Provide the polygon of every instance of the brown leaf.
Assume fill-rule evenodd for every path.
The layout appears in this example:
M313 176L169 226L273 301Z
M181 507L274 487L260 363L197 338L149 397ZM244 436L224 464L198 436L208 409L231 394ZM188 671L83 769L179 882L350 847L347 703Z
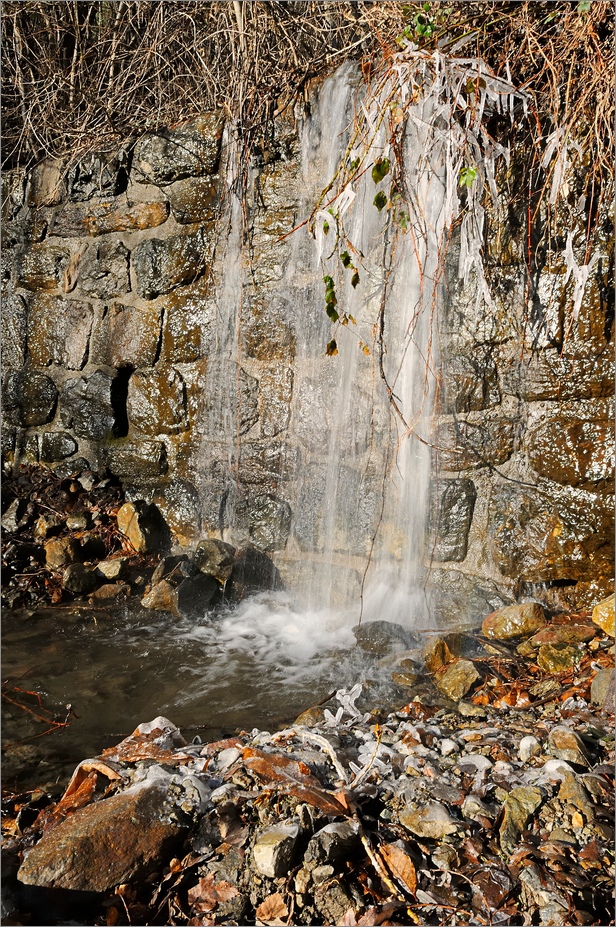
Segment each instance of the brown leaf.
M237 888L230 883L224 880L217 883L213 874L209 873L207 876L200 878L198 884L189 890L187 894L187 898L190 905L193 906L197 913L208 913L214 910L219 902L223 902L231 899L239 894Z
M306 765L281 754L268 754L256 749L245 748L243 758L245 767L268 783L282 783L283 791L302 801L315 806L329 816L348 815L350 810L341 803L334 793L327 791L316 777L309 772L304 772Z
M378 927L378 925L383 925L388 922L390 917L395 911L401 907L400 902L389 902L379 908L375 907L368 908L364 914L360 918L357 922L358 927Z
M402 885L411 894L415 893L417 885L417 880L415 867L409 855L401 848L393 844L385 844L380 847L379 851L380 855L387 867L398 883Z
M282 919L288 917L289 912L284 900L283 894L275 893L266 897L262 903L256 908L256 915L259 920L267 925L284 925L286 922Z

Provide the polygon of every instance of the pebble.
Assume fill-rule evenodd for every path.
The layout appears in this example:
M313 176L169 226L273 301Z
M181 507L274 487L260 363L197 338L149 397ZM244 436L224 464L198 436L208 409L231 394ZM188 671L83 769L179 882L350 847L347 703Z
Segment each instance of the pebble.
M532 735L528 735L520 739L519 750L519 755L520 759L523 763L527 762L531 757L536 756L541 753L541 745L537 739L537 738Z

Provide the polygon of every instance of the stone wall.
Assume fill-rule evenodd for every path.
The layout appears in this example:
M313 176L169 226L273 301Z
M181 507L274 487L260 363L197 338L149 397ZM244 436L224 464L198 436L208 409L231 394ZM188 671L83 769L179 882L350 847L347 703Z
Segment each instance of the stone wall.
M66 170L60 163L41 163L28 178L16 171L3 178L2 360L4 421L2 443L4 466L39 461L63 473L106 466L121 478L130 496L156 500L181 542L233 526L233 541L247 540L281 558L293 548L310 553L310 500L303 517L291 504L302 505L302 495L289 489L302 466L300 445L285 439L297 407L326 386L327 370L319 368L329 330L324 318L297 318L286 272L298 255L290 239L280 240L298 220L303 191L297 129L292 119L279 124L268 149L259 153L251 170L242 243L235 254L225 244L228 189L222 179L227 155L220 116L211 113L179 128L148 135L115 156L94 156ZM613 563L613 312L609 257L596 262L577 321L567 323L572 285L559 258L547 263L534 281L529 313L521 232L510 216L491 240L489 257L496 308L489 314L478 310L474 292L458 283L454 242L441 327L441 349L444 359L435 444L431 546L433 577L445 587L470 589L477 579L511 595L530 595L552 604L592 602L608 593ZM237 437L233 480L228 479L229 433ZM297 344L313 345L309 365ZM613 245L613 231L605 229L605 255ZM309 282L294 278L298 294Z

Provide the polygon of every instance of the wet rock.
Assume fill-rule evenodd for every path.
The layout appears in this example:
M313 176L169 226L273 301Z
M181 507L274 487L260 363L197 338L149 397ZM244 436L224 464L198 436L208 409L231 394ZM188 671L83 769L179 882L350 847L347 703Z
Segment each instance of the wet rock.
M186 429L188 424L186 410L185 383L180 374L174 368L167 368L163 371L153 370L136 371L131 377L128 386L127 409L130 422L146 434L153 435L162 433L171 434Z
M166 611L177 615L176 586L167 580L162 580L152 585L149 593L148 591L141 601L142 606L149 609Z
M2 365L5 371L10 369L19 368L25 363L28 311L25 300L21 295L10 292L2 295L2 313L0 319L2 346Z
M289 504L284 500L272 493L255 495L249 499L246 508L246 517L248 521L250 539L259 549L267 551L284 550L291 528L292 513Z
M7 378L4 391L3 409L6 422L22 427L32 427L42 425L51 422L55 414L58 392L55 383L49 377L33 369L28 368L10 374Z
M104 459L111 472L120 478L126 486L138 486L152 482L167 472L168 465L165 445L161 442L144 440L137 443L128 441L109 446L104 449Z
M601 350L597 351L593 345L577 345L575 352L550 348L535 352L527 352L521 357L519 350L511 343L503 347L500 368L501 380L504 392L528 401L557 400L561 402L613 395L613 347L604 342Z
M203 616L219 592L218 583L211 577L201 576L181 579L180 583L164 579L154 585L140 602L144 607L169 612L178 618Z
M565 672L577 666L581 661L583 654L579 648L571 645L563 644L545 644L539 648L537 655L537 663L546 673L558 673Z
M173 216L178 223L185 224L215 220L219 206L218 177L207 176L180 180L165 187L165 193L169 199Z
M76 200L87 200L94 196L113 196L119 193L125 182L124 155L115 153L93 152L82 158L69 169L67 180L68 191L71 199Z
M165 317L161 347L161 359L170 364L195 362L205 355L213 355L216 351L218 332L218 318L216 305L208 289L208 281L202 278L191 285L181 287L166 295L163 301ZM214 375L213 383L218 379Z
M88 512L75 512L68 515L65 522L68 529L72 531L83 531L91 527L91 519Z
M129 252L122 243L109 241L91 247L82 259L79 274L79 281L81 289L90 296L100 299L108 299L126 293L130 290L129 272Z
M199 536L201 525L201 501L197 490L193 483L188 480L178 479L167 481L162 481L159 487L153 492L152 499L159 508L171 530L180 544L186 545L191 543Z
M169 292L179 286L197 279L205 271L208 259L203 228L195 232L185 233L165 239L149 239L140 243L132 253L132 263L137 282L137 292L142 298L151 299Z
M448 357L443 372L443 413L464 413L483 410L499 403L501 398L498 386L498 374L490 347L477 347L473 354L454 353Z
M141 787L137 786L76 811L45 834L26 856L18 872L18 879L25 884L84 891L107 892L117 885L145 877L160 865L177 844L183 829L170 821L165 803L166 792L156 787Z
M15 532L24 522L24 515L26 514L27 504L24 499L15 498L1 518L1 526L4 532Z
M485 618L482 624L482 632L486 637L499 640L507 640L528 637L547 624L543 607L536 602L508 606L493 613Z
M45 559L47 567L51 570L59 570L64 568L81 560L81 548L77 541L71 537L65 537L48 540L44 545L45 551Z
M62 531L63 524L62 520L56 515L42 515L36 520L33 531L33 535L35 539L41 541L58 534Z
M222 586L229 580L234 566L236 549L230 545L218 539L206 539L199 542L195 551L194 560L195 565L203 575L214 577Z
M119 510L117 514L117 523L119 531L126 536L136 551L140 553L158 552L168 548L170 541L169 529L156 506L147 503L142 500L125 503Z
M78 437L101 440L112 435L116 419L113 403L113 377L102 370L97 370L92 376L75 378L65 381L60 396L60 418L65 427L70 428Z
M613 481L614 471L614 451L613 428L611 422L579 420L565 421L559 419L543 425L528 436L528 454L531 465L538 474L559 483L575 485L602 480Z
M67 567L64 572L62 581L65 588L77 595L87 595L95 590L99 583L95 568L82 563L73 563Z
M558 791L558 799L566 805L571 805L575 809L583 813L588 820L593 821L595 816L593 803L579 778L573 773L565 772Z
M70 237L87 234L94 236L115 232L141 230L158 226L165 222L169 214L169 204L163 201L155 202L139 202L129 206L124 200L112 200L108 202L94 205L76 204L69 204L54 218L53 235Z
M90 463L85 457L77 456L62 461L53 467L55 474L61 479L72 477L77 477L82 471L90 469Z
M352 822L346 821L331 823L320 829L310 840L304 856L304 865L308 870L324 864L335 863L347 858L361 846L357 825Z
M237 551L235 564L231 582L234 594L242 598L251 592L262 590L279 590L284 587L278 570L271 559L264 553L252 547L245 547Z
M17 278L19 285L33 291L42 290L54 290L62 287L71 257L71 253L69 248L57 246L51 246L45 243L31 245L23 254L17 268Z
M47 462L53 462L61 460L71 456L77 449L77 443L71 435L65 432L45 432L41 437L41 447L40 456L42 461Z
M90 596L90 602L94 605L101 605L115 601L119 599L128 597L131 593L131 586L125 583L107 583L94 590Z
M557 759L587 767L591 765L588 755L581 739L576 733L569 728L563 725L558 725L550 731L548 738L548 748L550 753Z
M434 673L445 665L453 660L455 656L450 650L446 642L443 638L433 638L427 644L424 649L422 654L426 667L430 672Z
M39 294L30 301L28 319L28 350L34 364L38 366L48 366L52 364L74 370L80 370L86 362L93 317L92 305L84 301L67 299L55 296Z
M615 679L614 668L610 669L604 669L597 672L591 684L591 702L607 712L614 713L615 707Z
M278 878L287 874L292 865L293 857L300 833L299 825L293 823L277 825L261 832L256 839L253 849L254 863L259 872L269 878Z
M223 121L220 113L211 113L200 116L175 129L166 129L143 136L136 144L133 157L133 169L136 175L142 182L158 184L169 184L184 177L197 177L215 173L217 169L222 135Z
M472 520L476 496L476 489L472 480L445 480L439 486L439 496L436 506L436 512L433 516L435 537L433 556L436 561L462 561L466 558L468 545L468 536Z
M461 822L452 816L444 804L434 801L430 801L423 807L416 810L409 810L401 812L399 816L400 823L408 830L416 836L439 840L448 835L456 833L460 828Z
M613 638L615 635L615 597L613 593L612 595L595 606L592 612L592 621L607 634Z
M544 798L543 794L539 788L525 786L512 789L505 800L504 805L504 815L499 830L499 839L501 847L504 853L511 855L518 846L521 834L524 829L530 817L542 803Z
M413 642L413 635L399 624L387 621L379 620L360 624L352 629L359 647L367 652L384 655L392 651L408 648Z
M486 466L497 466L509 459L514 450L515 429L514 422L507 420L484 420L476 422L459 420L454 422L443 423L438 427L435 442L439 466L442 470L455 471L478 468Z
M196 569L189 559L188 555L184 554L176 554L163 557L158 564L152 575L151 582L153 587L162 580L166 578L172 585L177 586L181 579L189 575L195 575Z
M536 648L546 644L552 645L585 643L591 640L595 637L597 632L595 626L584 624L563 624L561 625L552 625L544 628L532 636L528 642L532 647Z
M101 321L93 339L92 360L96 363L106 364L116 368L128 367L135 368L151 367L156 358L160 336L162 311L156 306L135 307L113 303Z
M459 659L454 662L448 664L434 679L435 684L443 693L456 702L464 697L481 677L479 673L472 662L464 659Z
M261 435L266 438L272 438L285 431L289 424L291 413L291 402L293 387L293 371L288 366L277 365L262 374L259 382L260 390L260 409Z
M521 738L519 746L519 754L520 760L525 764L531 757L539 755L541 752L541 746L538 740L532 735L527 735Z

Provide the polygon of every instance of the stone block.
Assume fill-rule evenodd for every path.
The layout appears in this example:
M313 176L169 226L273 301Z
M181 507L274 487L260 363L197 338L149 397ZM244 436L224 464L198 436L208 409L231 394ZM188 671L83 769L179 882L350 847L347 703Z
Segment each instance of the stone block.
M58 396L58 392L55 383L50 378L38 371L30 368L26 368L9 374L5 382L3 408L6 422L22 427L31 427L46 424L53 420L55 413Z
M142 298L151 299L169 292L179 286L195 280L204 273L209 259L207 251L205 235L202 228L189 233L185 233L164 239L149 239L140 243L134 250L132 256L132 264L136 279L137 292Z
M142 440L137 443L126 441L115 443L102 449L102 455L105 463L113 474L119 477L125 487L132 487L156 481L167 472L168 466L165 444L157 441Z
M77 451L77 443L70 434L63 432L45 432L41 437L41 445L40 456L41 460L47 463L65 459Z
M1 198L2 218L3 224L16 217L23 206L25 201L25 195L27 176L26 172L24 168L16 168L3 171L0 181L1 187Z
M611 396L614 390L614 365L613 346L604 342L602 348L591 352L586 345L580 344L575 353L561 353L557 350L549 348L540 352L528 352L521 355L518 347L507 345L502 347L499 359L499 370L503 392L527 401L558 400L562 401L587 399Z
M27 202L29 206L37 207L58 205L64 197L66 192L64 164L58 160L48 159L33 168L29 176L27 195Z
M613 422L602 421L568 420L557 413L547 424L532 431L527 438L528 455L530 464L539 475L558 482L575 486L591 482L608 481L612 484L614 476L614 433Z
M261 433L264 438L271 438L276 436L287 429L290 421L293 386L293 372L291 368L283 365L276 365L263 373L259 382L260 388L259 404L261 428Z
M498 404L501 400L496 365L490 349L478 346L472 354L454 352L445 359L443 367L442 413L465 413L482 410Z
M162 433L171 434L184 430L188 427L185 387L184 380L174 368L166 368L162 370L139 370L132 374L128 385L127 410L130 423L146 434L153 435Z
M87 358L93 318L92 306L86 302L78 300L68 300L58 296L38 294L30 300L28 320L28 350L34 364L41 366L55 365L73 370L80 370L84 365Z
M514 449L515 427L513 422L505 419L476 421L460 420L450 422L443 422L437 427L434 439L435 455L439 468L448 471L455 471L480 468L486 466L497 466L508 460Z
M489 505L488 535L490 552L497 566L505 576L531 583L562 581L582 581L613 575L614 543L614 519L613 496L607 493L545 483L535 490L497 480L494 484Z
M92 376L69 379L63 385L60 396L60 420L65 427L70 428L78 437L99 440L111 437L116 420L113 402L113 378L103 370L97 370Z
M169 199L172 213L177 222L181 224L189 224L207 221L213 221L216 217L219 205L218 177L206 176L179 180L165 188L165 193Z
M129 252L121 242L107 241L90 247L82 259L79 274L79 284L82 291L95 298L106 299L121 295L130 291L129 268Z
M163 303L165 315L163 331L161 357L168 363L191 363L201 358L208 340L212 348L215 335L212 330L211 338L202 339L206 324L211 330L215 324L216 316L212 303L205 297L204 287L198 282L195 287L182 288L167 295Z
M243 347L248 357L264 361L280 360L289 363L295 357L296 343L295 336L289 324L293 307L285 303L280 304L273 301L266 303L254 300L246 305L242 321L242 337Z
M152 366L156 359L160 339L162 312L160 307L154 306L136 307L114 303L104 313L97 326L92 340L91 359L94 363L104 364L117 368L130 367L134 369Z
M199 536L201 525L201 506L198 491L190 481L181 479L174 479L163 485L154 493L153 500L160 510L172 531L181 543L189 543Z
M18 368L22 366L25 360L28 316L28 312L25 301L22 296L12 292L5 292L2 296L1 329L2 355L2 366L5 371L12 368Z
M55 290L63 286L71 258L70 248L44 243L33 245L23 253L17 267L17 279L19 284L29 290Z
M468 536L472 520L476 496L476 489L472 480L462 479L460 480L446 480L438 485L439 496L436 505L436 511L433 516L434 526L434 545L432 553L435 560L443 562L449 561L460 562L466 558L468 543Z
M139 180L146 183L167 184L186 177L196 177L215 173L218 167L223 126L223 119L220 113L203 114L180 127L147 134L137 141L133 155L133 172Z
M68 203L54 218L52 234L59 237L78 237L86 235L95 236L116 232L142 230L159 226L167 220L169 213L169 204L165 201L160 201L130 204L122 197L100 204L76 203Z
M89 199L94 196L116 196L126 184L126 174L123 163L124 159L120 154L94 152L82 158L69 169L67 177L67 186L70 199L80 201Z

